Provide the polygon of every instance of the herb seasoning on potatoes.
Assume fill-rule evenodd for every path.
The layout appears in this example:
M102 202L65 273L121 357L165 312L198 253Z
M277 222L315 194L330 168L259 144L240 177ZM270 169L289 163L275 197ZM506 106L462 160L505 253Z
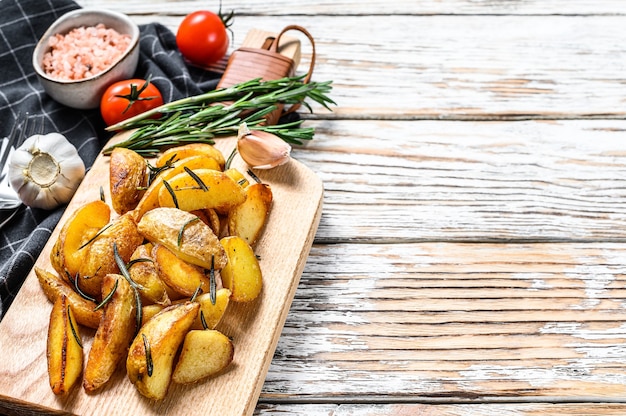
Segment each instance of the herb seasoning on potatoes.
M83 389L94 394L109 382L116 368L124 361L128 378L140 394L150 399L161 400L166 396L170 383L195 383L225 371L235 357L233 341L219 331L219 322L226 313L230 302L251 302L262 292L263 278L254 248L265 226L271 209L272 195L270 185L247 181L243 173L233 168L226 169L222 153L210 144L188 144L166 150L152 162L130 149L113 150L110 160L110 178L111 202L97 200L79 207L63 225L51 254L52 271L36 268L36 274L46 296L55 306L50 322L47 360L51 387L55 394L66 394L83 374ZM97 329L89 351L78 348L82 326ZM61 361L69 354L72 362ZM82 353L88 358L83 368Z

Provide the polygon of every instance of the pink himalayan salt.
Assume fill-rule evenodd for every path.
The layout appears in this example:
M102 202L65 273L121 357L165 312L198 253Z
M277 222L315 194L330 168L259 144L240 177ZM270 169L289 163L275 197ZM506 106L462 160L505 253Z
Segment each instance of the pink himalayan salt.
M122 34L101 24L95 26L74 28L65 35L57 34L51 37L48 42L51 49L43 56L43 68L45 73L54 78L62 80L78 80L94 76L112 66L124 53L129 47L131 40L129 35Z

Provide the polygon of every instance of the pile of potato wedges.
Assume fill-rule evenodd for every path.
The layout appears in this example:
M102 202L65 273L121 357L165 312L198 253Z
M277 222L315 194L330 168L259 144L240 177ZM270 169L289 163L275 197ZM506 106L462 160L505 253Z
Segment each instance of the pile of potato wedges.
M127 148L116 148L110 156L110 201L99 199L80 206L63 223L50 255L52 271L36 267L35 272L45 294L52 303L47 343L48 374L52 391L58 395L65 394L81 381L85 392L94 393L103 387L125 360L127 377L144 397L157 400L164 399L171 383L194 383L223 372L234 359L233 341L216 329L230 302L251 302L259 296L264 281L254 248L266 225L272 203L271 186L247 178L240 170L225 167L224 155L212 145L194 143L167 149L156 158L149 160ZM95 330L89 350L84 352L83 341L85 327Z

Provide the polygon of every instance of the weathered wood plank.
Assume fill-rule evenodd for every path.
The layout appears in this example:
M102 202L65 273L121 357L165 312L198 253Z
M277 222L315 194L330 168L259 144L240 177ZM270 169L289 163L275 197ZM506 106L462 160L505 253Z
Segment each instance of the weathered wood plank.
M560 241L623 240L626 236L626 148L624 144L625 122L616 120L488 122L419 121L407 122L334 120L307 123L317 128L316 139L301 148L294 149L294 156L311 168L322 178L325 188L325 203L317 242L360 241Z
M623 77L626 49L621 41L626 18L622 15L580 16L513 16L481 15L459 16L444 15L430 16L326 16L322 20L315 15L279 16L240 15L234 24L235 40L233 47L237 47L251 28L276 31L289 24L301 24L315 36L318 55L314 79L333 80L338 106L331 115L318 106L313 106L319 117L368 119L377 118L410 119L485 119L626 117L623 100L626 90ZM139 24L159 21L175 31L183 16L132 15ZM304 58L310 53L306 39L302 39ZM305 58L299 71L306 71L308 62Z
M591 0L555 0L548 2L538 0L518 2L506 0L489 1L451 0L444 1L432 0L397 0L391 3L379 0L349 0L345 1L321 0L293 3L293 1L277 0L270 2L263 0L235 0L223 3L223 10L235 10L237 14L262 16L273 15L319 15L323 16L362 15L416 15L451 14L456 15L475 14L538 15L557 14L561 15L582 14L596 15L609 14L626 14L624 4L619 0L604 0L600 2ZM180 1L158 0L147 2L143 0L106 0L106 7L134 14L175 14L184 14L202 8L217 10L218 1L200 4L197 0ZM102 7L102 0L77 0L84 7ZM177 7L172 8L173 2Z
M412 416L418 415L457 416L477 415L486 416L540 416L583 415L593 415L620 416L626 413L626 405L609 403L571 403L567 404L533 403L470 404L366 404L277 404L260 403L254 415L267 415L282 414L296 416Z
M373 396L394 400L433 400L442 397L458 400L480 397L507 398L536 396L546 400L577 400L583 397L599 400L620 400L626 392L626 372L623 356L626 333L623 290L626 274L621 260L626 244L467 244L421 243L417 244L349 244L317 245L313 247L278 345L262 394L264 400L304 400L308 398L361 401Z

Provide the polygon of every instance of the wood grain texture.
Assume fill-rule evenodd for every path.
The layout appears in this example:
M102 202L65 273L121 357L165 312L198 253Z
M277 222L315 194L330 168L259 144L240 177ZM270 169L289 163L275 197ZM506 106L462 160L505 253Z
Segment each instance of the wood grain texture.
M555 0L548 2L537 0L522 1L500 0L481 1L453 0L442 1L438 0L398 0L391 2L376 0L342 0L315 0L295 3L288 0L276 0L269 3L264 0L234 0L223 3L223 10L233 10L240 15L268 16L299 15L312 15L321 17L350 15L355 16L378 15L382 16L397 15L430 15L437 14L470 15L488 14L503 15L547 15L551 14L568 15L582 14L587 15L626 14L624 3L619 0ZM149 3L142 0L78 0L85 7L104 7L119 10L129 14L158 15L183 15L199 8L213 6L193 0L156 0Z
M626 89L623 76L626 52L622 46L625 7L609 2L610 12L592 15L582 14L579 8L592 7L590 2L551 8L549 14L516 14L491 14L492 9L503 13L523 6L521 2L475 2L460 2L469 7L485 8L484 13L451 15L442 10L439 14L418 14L415 10L421 2L407 2L396 15L388 11L389 3L379 2L377 11L340 15L312 12L301 14L301 6L288 8L293 14L268 15L264 6L254 5L236 17L234 48L250 29L256 27L275 32L288 24L298 24L307 28L315 38L317 47L317 62L314 79L334 81L338 107L330 114L318 106L314 106L316 117L368 119L469 119L588 118L625 117L623 98ZM133 2L118 7L131 13L140 24L157 20L175 31L185 13L181 10L174 15L166 12L165 2L161 13L133 9ZM306 39L302 39L304 58L309 52ZM360 2L344 10L361 10ZM302 72L308 67L305 60L300 67Z
M624 266L620 259L625 247L623 243L587 244L457 244L447 243L383 244L354 244L314 245L281 338L262 395L264 400L289 399L293 393L291 371L298 380L298 395L303 401L331 397L339 401L398 400L486 400L497 397L540 397L547 401L570 397L616 400L623 396L626 372L620 352L626 335L624 324Z
M450 121L333 121L310 122L317 130L316 140L294 151L294 156L318 173L326 185L325 207L317 238L321 242L491 241L624 241L626 216L626 149L624 145L625 122L617 120L484 122Z
M426 404L297 404L282 404L274 405L261 403L254 415L266 415L317 416L434 416L465 416L469 415L492 416L510 415L525 416L551 416L574 415L586 416L593 415L622 416L626 411L626 407L622 404L601 403L589 404L538 404L530 403L508 404L440 404L436 405Z

